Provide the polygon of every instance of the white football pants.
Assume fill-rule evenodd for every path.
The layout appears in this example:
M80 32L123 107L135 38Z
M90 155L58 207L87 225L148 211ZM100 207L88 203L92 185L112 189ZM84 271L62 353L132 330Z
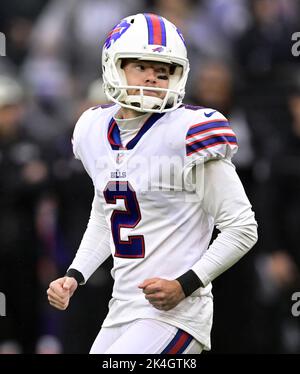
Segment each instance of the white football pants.
M90 351L91 354L198 354L202 352L203 346L190 335L182 330L163 322L150 319L141 319L114 327L102 327L94 342Z

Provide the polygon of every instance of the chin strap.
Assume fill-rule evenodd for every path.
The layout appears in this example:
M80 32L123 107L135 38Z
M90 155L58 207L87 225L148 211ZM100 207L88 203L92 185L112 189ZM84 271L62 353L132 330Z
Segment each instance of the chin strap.
M163 103L163 100L157 97L148 96L144 95L143 97L139 95L128 95L125 100L125 104L134 106L143 109L157 109L161 107Z

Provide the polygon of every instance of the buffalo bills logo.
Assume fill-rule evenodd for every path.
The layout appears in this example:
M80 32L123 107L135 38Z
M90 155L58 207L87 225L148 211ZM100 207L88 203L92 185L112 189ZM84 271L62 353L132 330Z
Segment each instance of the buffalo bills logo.
M125 20L123 20L113 28L111 32L109 33L104 45L107 49L121 37L127 30L130 26L131 24L129 23Z
M164 51L164 47L157 47L151 50L154 52L163 52Z

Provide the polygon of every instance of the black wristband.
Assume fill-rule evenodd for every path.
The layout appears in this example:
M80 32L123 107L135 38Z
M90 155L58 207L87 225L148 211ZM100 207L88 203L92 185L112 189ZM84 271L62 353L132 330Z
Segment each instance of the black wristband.
M203 288L203 285L201 281L194 271L190 270L185 273L177 278L176 279L180 284L186 297L190 295L197 289L202 286Z
M82 274L82 273L75 269L70 268L66 273L65 277L66 276L75 278L76 282L77 280L78 285L81 285L85 283L85 280Z

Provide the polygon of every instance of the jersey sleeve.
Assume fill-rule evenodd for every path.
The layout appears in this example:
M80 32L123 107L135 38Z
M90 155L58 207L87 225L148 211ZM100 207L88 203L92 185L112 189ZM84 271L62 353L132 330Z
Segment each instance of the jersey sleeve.
M106 221L102 204L97 195L96 190L95 193L89 220L87 227L76 255L69 269L74 269L80 272L84 278L85 283L89 278L104 261L111 255L110 246L110 230Z
M194 123L191 124L186 134L185 145L187 164L196 164L200 162L204 162L216 159L231 159L234 154L236 153L238 148L236 136L231 127L227 119L222 114L217 111L208 109L200 111L199 115L194 119Z
M212 217L217 228L220 232L208 249L198 261L193 265L192 269L201 280L205 287L218 276L238 261L253 247L257 240L257 223L250 203L246 194L243 186L232 164L226 160L222 160L217 162L210 162L205 164L205 174L203 190L203 194L201 198L203 209Z

